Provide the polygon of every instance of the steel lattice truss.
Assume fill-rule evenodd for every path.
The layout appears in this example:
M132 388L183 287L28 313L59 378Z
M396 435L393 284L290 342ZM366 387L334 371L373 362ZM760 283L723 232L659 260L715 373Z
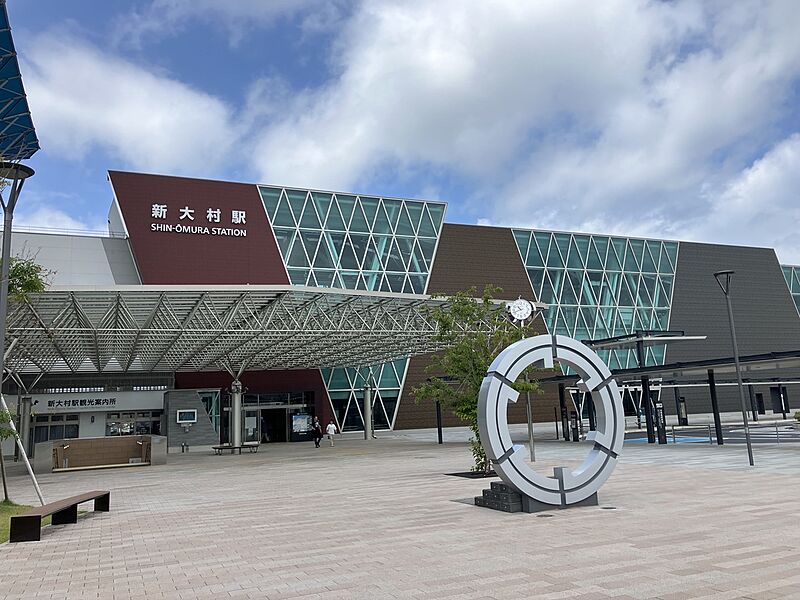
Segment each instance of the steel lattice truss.
M247 370L339 367L372 365L440 350L442 343L435 341L436 324L427 313L430 308L447 304L425 296L282 286L119 286L107 288L54 289L31 297L28 302L10 307L8 325L9 354L6 367L15 372L159 372L225 370L234 375Z

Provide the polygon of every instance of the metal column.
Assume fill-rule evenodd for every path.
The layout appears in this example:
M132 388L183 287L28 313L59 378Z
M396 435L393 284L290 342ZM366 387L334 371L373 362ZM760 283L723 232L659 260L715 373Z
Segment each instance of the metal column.
M569 417L566 403L565 386L563 383L558 383L558 392L560 409L562 426L562 436L565 441L570 441L569 424Z
M364 404L363 408L364 428L364 440L371 440L373 437L372 408L372 389L369 383L364 388Z
M645 375L641 377L642 389L641 402L644 403L646 420L647 435L648 443L652 444L656 442L656 436L653 409L650 394L650 385L649 376Z
M713 416L714 420L716 436L718 445L723 445L724 441L723 436L720 415L716 390L715 378L713 369L708 369L708 380L711 399Z
M758 421L758 414L755 395L753 385L748 385L749 397L753 419L754 423Z
M230 444L233 446L242 446L242 383L236 378L231 385L231 405L229 427Z

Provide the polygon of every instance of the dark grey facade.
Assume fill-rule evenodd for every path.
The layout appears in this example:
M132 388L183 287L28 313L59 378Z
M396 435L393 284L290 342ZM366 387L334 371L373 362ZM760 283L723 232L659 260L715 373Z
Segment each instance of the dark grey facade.
M739 351L742 356L800 349L800 320L775 253L772 249L681 242L680 246L671 314L670 329L683 330L688 335L707 335L706 341L677 343L667 347L666 364L729 357L733 355L728 318L724 297L712 274L718 270L734 270L731 294ZM683 387L679 394L685 397L690 412L711 412L708 388ZM740 406L737 387L719 386L718 393L721 411L738 411ZM790 407L800 407L800 386L787 386ZM755 392L763 394L767 411L771 410L769 384L755 387ZM800 377L799 371L782 371L779 378ZM762 380L778 378L778 373L765 372L758 377ZM674 411L674 402L668 397L663 400L668 411ZM730 381L732 376L717 376L718 380Z

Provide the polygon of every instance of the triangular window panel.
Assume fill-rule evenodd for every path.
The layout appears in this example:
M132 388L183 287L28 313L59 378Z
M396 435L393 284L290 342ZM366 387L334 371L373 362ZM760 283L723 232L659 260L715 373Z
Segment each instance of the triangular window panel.
M325 271L315 270L314 274L317 281L317 285L320 287L333 287L334 271Z
M538 247L536 243L532 241L530 244L525 262L526 266L530 267L539 268L545 266L545 262L543 257L539 251Z
M321 192L311 192L315 207L321 221L324 223L332 200L332 196L333 195Z
M289 268L288 270L290 281L292 285L305 285L308 275L308 269L299 269Z
M557 234L553 234L553 238L558 248L565 265L568 259L568 255L571 235L567 234L555 233ZM552 253L552 247L551 250Z
M376 249L374 239L371 239L368 245L363 264L363 270L381 270L383 267L380 261L378 252Z
M606 261L606 270L611 271L622 271L622 264L624 256L624 242L621 248L619 248L619 244L616 243L616 240L612 240L612 242L609 246Z
M339 206L345 224L349 224L355 204L355 197L353 196L341 194L336 194L335 199Z
M273 221L276 209L279 201L281 190L280 188L264 187L260 187L261 196L267 213L271 221Z
M359 269L360 267L351 243L349 241L344 244L340 254L340 266L344 269Z
M350 232L349 237L353 246L354 251L359 264L363 264L364 257L369 243L369 236L365 234L351 233Z
M286 190L286 195L288 199L290 207L296 221L299 222L300 217L302 214L303 208L305 204L308 193L307 191L295 190Z
M415 294L422 294L425 292L426 276L424 275L410 275L409 279L412 285Z
M403 293L412 294L414 293L411 283L408 278L409 277L406 277L404 282L402 291Z
M566 277L563 286L560 299L560 305L578 305L578 298L573 287L569 277Z
M367 273L359 276L357 288L359 290L363 290L374 291L375 287L377 284L377 273Z
M356 202L350 226L350 232L369 233L369 226L362 210L360 202Z
M406 270L405 266L402 261L401 256L398 245L396 239L392 244L390 253L386 262L386 271L404 271Z
M314 269L321 269L319 268L327 269L336 267L335 262L331 255L328 245L327 240L323 237L318 249L316 257L314 260ZM317 277L318 281L319 277Z
M629 272L639 272L639 265L638 258L641 256L636 257L636 252L637 248L635 248L630 239L627 244L626 252L624 261L623 266L623 270Z
M360 196L360 201L367 221L371 229L375 221L378 210L379 201L377 198Z
M586 264L587 269L594 270L603 270L603 262L598 251L594 240L592 240L589 246L588 254Z
M657 281L657 275L646 274L642 276L642 286L647 291L648 305L653 307L655 304Z
M606 259L608 251L609 242L610 242L609 238L602 236L592 236L593 243L597 250L599 256L605 268L606 264Z
M435 249L436 241L432 239L418 239L418 242L428 265L429 271L432 267L434 253Z
M421 221L423 210L423 204L419 202L410 201L406 201L405 205L409 215L413 229L415 233L418 231L420 221Z
M273 223L274 226L280 226L295 227L296 223L290 210L288 200L285 194L282 194L278 206Z
M340 213L337 203L333 202L330 207L327 219L325 225L326 229L338 231L347 231L343 218Z
M381 269L385 268L388 260L391 248L391 238L387 236L381 236L375 235L374 238L375 244L380 261Z
M414 239L412 238L399 237L395 239L399 249L402 261L405 266L404 270L411 271L410 266L414 244Z
M384 199L384 206L386 210L389 220L393 230L395 229L398 220L401 212L402 202L398 200L390 200Z
M319 229L321 228L321 224L316 213L313 202L308 202L305 206L300 222L300 227L306 228Z
M295 233L294 229L276 228L272 228L275 234L276 240L282 256L285 260Z
M547 267L557 269L563 269L565 265L563 258L557 243L556 242L554 237L552 242L551 242L547 258Z
M381 374L380 373L379 386L381 388L396 388L400 385L396 375L394 371L391 366L391 363L385 363L383 367Z
M341 271L340 274L343 285L345 289L357 289L358 279L359 275L357 271Z
M426 205L430 214L432 222L434 226L435 232L438 232L441 226L444 212L445 208L445 205L436 203L427 203Z
M343 233L333 232L325 233L325 237L333 259L335 264L339 265L339 257L341 256L344 245L347 236Z
M413 236L415 233L411 223L410 219L403 203L401 206L400 214L397 222L396 233L398 235L404 235Z
M660 281L663 287L666 299L667 307L671 301L672 290L673 286L673 276L661 276Z
M431 218L428 213L427 207L424 208L418 231L420 236L427 237L436 237L437 230L434 226Z
M590 237L585 235L573 235L573 239L579 251L580 259L585 266L588 258L590 243Z
M305 247L306 253L309 259L313 261L319 241L322 233L318 231L301 231L299 239L302 239L303 244Z
M574 238L570 241L569 254L567 258L567 267L574 269L580 269L584 268L584 264L580 257L580 253L576 244Z
M309 263L303 248L299 235L295 240L289 255L288 261L287 262L289 267L308 267Z
M555 328L555 321L557 317L557 308L554 306L552 306L546 310L544 318L545 322L548 332L553 333Z
M405 279L405 275L401 274L387 274L386 277L389 285L391 289L390 291L398 293L402 292L403 286Z
M546 304L556 304L556 297L553 288L552 284L548 276L545 275L542 285L540 296L540 301Z
M621 279L619 295L618 302L618 306L631 307L635 305L634 296L635 292L631 291L627 281L626 277L622 276Z
M531 236L529 232L523 231L513 230L512 232L519 251L522 258L525 262L528 254L528 249L530 244Z
M545 274L544 269L528 268L527 271L535 297L539 298L541 294L541 287L544 280Z
M664 242L664 245L667 251L671 263L673 267L672 273L674 273L677 267L678 243L674 242Z
M548 250L550 246L551 238L551 234L543 232L533 232L533 238L532 243L535 242L538 247L540 251L541 256L546 260L548 256Z
M657 242L645 242L641 268L642 266L642 272L647 273L657 273L657 268L656 263L650 249L651 244L655 247L656 251L655 256L658 257L658 246L661 245Z
M306 285L310 287L317 287L317 283L315 278L313 272L310 271L307 278Z
M392 290L389 284L388 280L385 275L381 278L381 282L378 291L385 292L391 292Z
M419 246L418 242L414 242L413 251L409 267L409 271L412 272L423 273L429 271L421 249Z

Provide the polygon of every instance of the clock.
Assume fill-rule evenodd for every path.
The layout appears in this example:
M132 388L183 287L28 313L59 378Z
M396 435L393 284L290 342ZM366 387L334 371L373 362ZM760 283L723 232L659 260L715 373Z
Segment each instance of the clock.
M533 308L530 302L524 299L520 298L506 305L508 311L515 321L524 321L530 317L533 311Z

